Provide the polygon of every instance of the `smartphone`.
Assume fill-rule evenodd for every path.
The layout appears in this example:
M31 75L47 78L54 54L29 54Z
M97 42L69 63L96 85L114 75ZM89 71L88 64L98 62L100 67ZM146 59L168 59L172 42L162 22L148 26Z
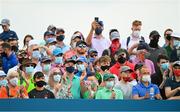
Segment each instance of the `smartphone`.
M99 21L99 17L95 17L94 19L97 23Z

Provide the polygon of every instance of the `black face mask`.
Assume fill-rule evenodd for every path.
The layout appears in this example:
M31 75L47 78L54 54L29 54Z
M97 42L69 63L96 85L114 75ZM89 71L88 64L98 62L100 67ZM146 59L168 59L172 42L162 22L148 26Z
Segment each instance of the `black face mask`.
M18 52L19 48L18 50L18 46L11 46L11 50L15 52Z
M4 52L2 53L1 54L2 57L6 57L8 55Z
M106 65L107 66L101 66L101 70L106 71L104 70L109 70L110 66Z
M103 29L101 28L96 28L95 30L95 34L98 35L100 35L102 33Z
M42 87L47 84L46 83L45 81L44 81L39 81L34 84L38 87Z
M121 64L124 64L126 62L126 58L125 58L121 56L118 58L118 62Z
M66 71L69 73L73 73L75 70L76 69L72 66L68 67L66 67Z
M64 35L61 35L56 38L58 41L63 41L65 37Z
M158 48L158 45L159 39L155 38L156 39L151 40L149 46L153 48Z

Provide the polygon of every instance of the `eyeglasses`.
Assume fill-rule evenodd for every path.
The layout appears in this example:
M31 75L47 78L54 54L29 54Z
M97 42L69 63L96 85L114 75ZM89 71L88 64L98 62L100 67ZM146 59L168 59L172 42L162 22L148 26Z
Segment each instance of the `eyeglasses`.
M81 48L86 48L87 46L82 44L77 46Z
M57 75L61 75L61 73L59 72L55 72L52 74Z

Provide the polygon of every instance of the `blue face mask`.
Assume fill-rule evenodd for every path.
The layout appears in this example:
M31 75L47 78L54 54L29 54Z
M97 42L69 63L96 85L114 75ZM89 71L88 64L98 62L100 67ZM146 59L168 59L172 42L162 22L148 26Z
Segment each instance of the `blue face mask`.
M8 81L4 79L5 80L1 80L0 82L0 86L7 86Z
M93 63L95 60L95 58L90 57L90 63Z
M162 66L161 67L163 71L168 70L169 66L169 63L164 63L160 65Z
M40 59L41 57L41 55L39 51L37 50L32 52L32 57L36 59Z
M51 64L46 64L43 66L43 70L46 72L49 72L51 68Z
M54 75L53 78L55 82L60 82L61 78L61 75L57 74L58 75Z
M100 35L102 33L103 29L101 28L96 28L95 30L95 34L98 35Z
M78 72L79 70L81 72L85 70L85 68L84 64L81 64L77 65Z
M30 66L31 67L25 67L25 71L28 75L32 75L32 74L34 71L34 67Z
M55 57L55 64L62 64L63 62L63 58L61 57Z

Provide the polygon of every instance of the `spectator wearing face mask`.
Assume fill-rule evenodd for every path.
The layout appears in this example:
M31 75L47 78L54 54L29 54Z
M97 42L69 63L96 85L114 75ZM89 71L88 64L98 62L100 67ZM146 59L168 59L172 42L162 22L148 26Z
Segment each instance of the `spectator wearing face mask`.
M103 80L105 85L106 86L101 89L98 89L95 96L95 99L123 99L123 95L122 91L114 88L115 83L115 79L114 75L107 73L106 72L103 76Z
M52 60L48 57L44 57L41 59L42 73L44 74L45 78L45 82L47 83L49 78L51 67L52 69L51 62Z
M121 48L120 40L120 36L118 30L116 29L111 29L109 33L110 38L111 42L111 44L109 48L103 51L102 56L107 55L111 57L111 66L115 64L116 60L114 58L115 53Z
M150 72L150 74L154 74L155 72L155 70L154 65L152 61L148 59L146 59L149 54L149 52L147 52L151 49L150 48L148 44L144 42L140 42L140 43L135 45L135 43L128 51L130 55L134 48L138 48L137 49L136 57L132 60L132 63L137 64L137 63L141 63L145 65L149 68Z
M151 32L149 36L150 42L149 44L150 48L149 52L150 54L151 55L147 56L147 59L151 60L154 64L155 70L156 71L157 71L157 67L158 69L157 64L157 59L159 54L167 55L167 54L166 50L158 45L159 39L161 37L159 33L155 30Z
M55 38L55 33L51 31L46 31L44 34L44 40L46 43L48 39L51 38Z
M141 37L141 32L142 22L138 20L134 20L132 23L132 29L131 27L132 32L130 36L126 38L128 39L124 40L123 39L122 48L123 48L128 50L131 46L132 48L132 45L139 43L139 41L145 41L144 37L142 35Z
M87 80L87 76L88 78L87 73L87 68L88 66L86 58L82 57L79 57L76 62L77 73L75 75L81 78L79 79L82 80Z
M133 71L130 67L126 66L122 66L120 71L120 75L121 79L115 86L114 88L121 90L122 90L123 95L123 99L132 99L132 87L133 85L129 83L131 80L131 76L130 76Z
M64 53L70 50L70 46L66 45L63 41L65 39L65 35L60 35L56 37L57 42L56 46L60 48L61 48L62 52Z
M72 95L70 90L72 85L68 85L65 79L63 78L65 78L62 74L60 70L57 68L53 68L51 71L48 82L48 86L47 84L46 89L47 89L54 93L56 99L72 99Z
M160 89L161 95L163 99L166 99L165 91L164 86L167 79L167 78L172 76L171 73L172 71L171 66L169 60L169 58L165 55L159 55L157 61L158 69L157 69L158 71L152 75L151 76L151 81L152 83L157 85Z
M172 78L168 78L165 84L165 91L166 97L170 100L176 100L178 99L179 101L180 97L180 61L175 61L173 64L173 73L174 77Z
M132 93L132 95L133 99L138 100L142 100L146 99L153 100L158 99L162 99L160 93L159 89L157 85L151 83L151 78L149 70L146 66L143 66L140 70L140 79L139 84L138 84L135 86L133 86Z
M64 75L65 71L64 62L65 61L63 57L63 54L61 48L58 48L58 47L54 49L53 52L52 62L53 60L52 65L53 69L55 66L55 68L59 68L59 69Z
M72 94L74 100L75 99L80 99L80 89L81 91L80 82L80 78L74 74L75 70L75 67L76 61L72 59L68 59L65 61L65 65L66 71L64 75L66 78L65 79L67 80L67 84L70 85L72 85L70 90Z
M3 51L4 51L2 57L2 67L4 72L7 73L9 69L14 67L14 66L18 65L18 62L16 54L11 50L11 46L7 43L2 43L4 44L1 44Z
M25 58L27 59L23 59L21 64L20 65L19 69L17 69L17 71L19 74L19 76L18 85L22 85L26 88L27 92L29 92L33 89L35 88L33 80L33 75L34 69L36 65L37 64L33 63L31 59Z
M133 71L134 69L135 64L134 66L134 64L129 62L128 59L129 59L129 55L127 51L128 50L123 49L119 49L115 54L116 64L115 64L110 68L110 72L116 75L117 77L119 75L119 71L122 65L123 66L129 66Z
M171 56L172 60L171 58L171 61L175 61L180 60L180 33L172 33L171 36L173 39L174 50L171 52L173 52ZM177 54L176 55L176 53L177 53Z
M6 78L6 73L5 75L4 71L0 70L0 88L4 86L7 86L8 82Z
M24 86L18 86L18 77L19 79L18 74L18 72L16 71L9 71L7 75L7 79L8 83L7 86L1 87L0 90L1 91L0 94L0 98L28 98L28 94Z
M0 26L1 24L3 31L4 32L0 33L0 39L4 40L2 41L6 41L10 38L8 37L13 37L17 39L18 41L18 37L16 33L16 32L9 29L10 25L10 20L8 19L2 19Z
M28 93L30 99L31 98L42 98L46 99L49 98L53 98L51 99L55 98L54 94L50 91L45 88L45 86L47 83L45 81L45 77L43 73L41 72L36 72L33 77L33 80L35 84L35 88Z
M91 25L91 29L87 38L86 37L86 42L88 46L90 46L98 51L98 57L102 56L102 54L104 50L109 48L110 44L111 44L109 40L105 38L102 34L104 27L104 26L103 22L98 20L99 21L93 21ZM93 34L94 32L94 36Z

